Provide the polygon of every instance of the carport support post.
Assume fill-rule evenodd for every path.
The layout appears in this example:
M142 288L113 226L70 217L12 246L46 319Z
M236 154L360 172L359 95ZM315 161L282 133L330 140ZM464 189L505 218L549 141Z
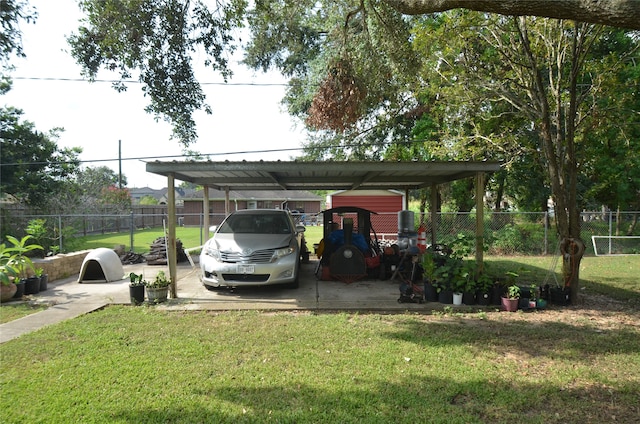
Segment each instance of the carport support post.
M205 243L209 238L210 218L209 209L210 205L209 192L209 187L205 185L203 188L203 215L204 237Z
M230 204L229 187L225 187L225 217L229 215L230 213Z
M484 172L477 172L476 177L476 250L475 254L476 258L476 277L480 275L484 269L483 259L484 243L484 204L483 200L484 188Z
M168 212L169 218L167 240L167 256L168 254L167 260L169 268L169 273L171 281L170 290L170 294L172 298L177 298L177 265L176 242L176 224L177 220L176 216L175 195L175 175L172 173L168 173Z
M430 199L431 205L431 209L430 213L431 217L431 243L434 247L436 244L436 240L437 218L437 210L438 194L437 185L432 185L430 194L431 200Z

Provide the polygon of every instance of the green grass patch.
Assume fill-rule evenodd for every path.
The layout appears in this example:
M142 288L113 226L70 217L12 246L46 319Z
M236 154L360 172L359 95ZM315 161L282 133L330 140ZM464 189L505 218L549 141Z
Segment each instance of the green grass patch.
M80 237L76 240L74 245L77 250L85 250L98 248L102 247L107 248L112 248L117 245L124 245L127 251L131 250L131 234L128 232L115 233L92 235ZM163 236L164 232L163 228L149 228L151 229L136 230L133 235L133 251L140 254L148 253L151 245L156 239ZM185 249L194 248L202 245L205 240L204 235L199 227L176 227L176 238L179 239ZM323 236L323 227L319 226L306 227L305 236L308 249L313 252L313 243L319 243Z
M93 235L82 237L77 241L79 250L93 249L103 247L108 248L112 248L117 245L124 245L126 250L131 250L131 234L127 232ZM133 235L133 251L142 254L149 252L151 244L158 238L163 236L164 232L163 228L150 228L142 230L136 230ZM184 248L190 248L202 245L201 238L203 236L199 227L176 227L176 238L180 240Z
M0 304L0 324L6 323L43 310L47 309L48 305L29 303L31 302L21 302L17 303L4 303Z
M631 255L629 256L587 256L582 259L579 273L582 292L586 294L599 294L608 296L614 299L631 303L640 306L640 279L637 274L640 269L640 255ZM550 256L539 256L531 257L527 256L505 257L490 256L485 258L486 267L495 275L503 275L508 271L512 271L518 274L518 283L523 285L532 284L540 284L546 281L553 286L558 281L561 285L563 281L561 259Z
M233 312L164 312L151 307L114 306L21 337L0 345L0 357L4 365L0 380L0 420L5 423L36 422L151 423L237 422L332 423L440 422L445 423L543 423L630 422L639 416L640 330L633 325L598 328L591 323L559 322L536 324L519 318L521 314L491 313L450 316Z

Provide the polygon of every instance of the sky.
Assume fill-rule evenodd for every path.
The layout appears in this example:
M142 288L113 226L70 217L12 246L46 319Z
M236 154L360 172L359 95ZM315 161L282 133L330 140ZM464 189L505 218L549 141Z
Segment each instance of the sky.
M57 141L58 147L80 147L84 150L80 157L84 166L106 166L118 172L119 145L121 146L122 172L127 179L128 187L149 187L157 189L166 187L166 178L145 172L145 160L181 160L181 147L177 140L171 140L171 127L162 120L157 121L143 110L148 103L142 92L142 84L128 83L128 91L117 93L108 82L67 81L82 79L81 70L70 55L66 37L77 30L82 15L75 0L29 0L29 4L38 10L38 18L34 25L21 22L23 48L27 58L11 59L16 69L10 74L13 79L13 90L0 98L0 105L16 107L24 111L22 119L33 122L37 130L43 132L60 126L65 130ZM280 103L285 93L285 80L275 72L268 74L253 72L238 64L233 64L234 76L229 82L236 85L210 84L202 85L213 112L212 116L199 111L195 116L199 140L189 148L210 155L211 160L286 160L301 153L298 149L306 138L303 125L290 117ZM206 83L223 83L222 78L211 70L201 70L199 80ZM114 79L117 75L101 72L97 79ZM286 150L281 152L261 153L266 150Z

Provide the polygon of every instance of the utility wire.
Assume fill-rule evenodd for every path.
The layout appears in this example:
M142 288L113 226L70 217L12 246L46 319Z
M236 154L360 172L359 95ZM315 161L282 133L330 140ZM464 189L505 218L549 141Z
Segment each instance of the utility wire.
M289 148L238 151L232 152L208 153L191 153L171 155L147 156L123 158L97 159L70 161L43 161L15 163L0 163L0 167L5 166L51 165L77 163L96 163L103 162L124 161L139 160L144 162L154 160L176 158L185 158L194 157L199 159L211 156L220 156L244 154L273 153L281 152L306 150L322 150L337 147L347 148L354 147L362 147L362 144L354 143L354 144L327 146L308 146ZM411 144L421 142L425 140L407 140L409 141L395 142L395 144ZM383 144L392 144L392 142Z
M80 78L70 78L48 77L21 77L11 77L11 79L18 80L45 81L77 82L85 82L116 83L121 83L142 84L142 81L132 80L100 79L91 80ZM232 86L254 86L258 87L281 86L286 86L289 84L283 83L262 83L240 82L201 82L198 84L205 85Z
M295 148L287 148L263 150L227 152L215 153L201 153L181 154L171 155L149 156L122 158L98 159L71 161L42 161L34 162L12 163L0 163L0 166L14 166L37 165L62 164L77 163L94 163L101 162L124 161L138 160L143 161L147 161L163 159L193 157L200 158L210 156L216 156L261 153L269 153L301 150L305 147L299 147Z

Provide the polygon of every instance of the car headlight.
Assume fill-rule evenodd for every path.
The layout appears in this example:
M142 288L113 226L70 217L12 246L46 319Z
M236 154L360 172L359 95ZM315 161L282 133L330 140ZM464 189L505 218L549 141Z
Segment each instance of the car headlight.
M295 249L291 246L287 247L278 249L274 251L273 257L273 261L283 257L287 256L295 252Z
M204 251L206 255L211 257L216 260L219 261L221 257L220 254L219 250L215 248L213 243L209 243L205 246Z

